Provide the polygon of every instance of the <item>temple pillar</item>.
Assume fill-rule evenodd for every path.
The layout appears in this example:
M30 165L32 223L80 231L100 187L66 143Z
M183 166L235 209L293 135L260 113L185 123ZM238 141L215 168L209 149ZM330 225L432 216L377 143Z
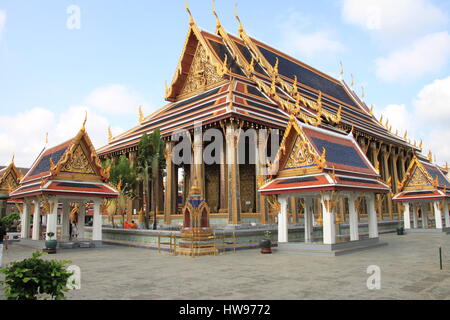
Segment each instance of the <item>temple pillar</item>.
M102 223L101 208L101 200L99 199L95 199L93 204L94 206L93 219L92 236L92 240L98 242L96 241L101 242L102 240Z
M197 183L202 193L203 197L205 196L205 185L203 175L204 174L203 167L203 145L202 126L197 126L199 127L195 127L194 131L193 154L193 165L195 166L195 170L192 170L192 172L195 172L195 178L193 175L191 179L197 179Z
M434 208L435 224L435 228L437 229L441 229L443 228L442 221L442 212L441 210L439 201L434 201L433 204Z
M349 214L350 234L350 239L351 241L355 241L359 240L359 234L358 217L358 213L356 209L356 205L355 203L357 199L356 195L351 194L348 198Z
M313 238L313 213L312 211L313 203L311 198L304 198L304 231L305 243L309 243L312 242Z
M288 241L288 224L287 203L287 199L284 197L279 197L280 208L280 212L278 215L278 242L281 243L287 243Z
M50 210L47 214L47 224L46 235L45 239L47 240L51 240L51 239L48 235L49 231L50 232L54 233L54 237L56 237L52 239L56 239L57 235L57 221L58 213L57 215L58 209L58 198L54 198L54 199L49 200L50 204Z
M257 182L256 184L257 188L261 187L260 183L264 183L263 182L267 176L267 166L266 168L267 160L267 142L268 138L267 131L261 129L257 131L257 140L256 167L256 178ZM265 225L268 221L268 212L269 208L266 199L266 197L257 192L257 209L256 211L260 213L260 222Z
M30 230L30 217L31 205L29 201L28 200L24 200L23 209L21 219L21 238L23 239L27 239L29 238Z
M220 159L219 188L220 192L219 205L220 207L219 212L222 213L228 212L228 203L227 182L226 149L226 143L222 143L222 147L220 151Z
M164 221L166 224L170 224L170 216L175 213L174 202L174 192L175 188L174 183L174 164L172 160L173 154L173 141L168 141L165 145L165 151L164 156L165 154L166 168L166 183L165 194L164 217Z
M424 229L428 228L428 215L426 211L426 206L425 204L421 204L422 221L422 228L424 228Z
M413 228L416 229L418 228L418 204L413 204Z
M227 169L228 177L227 182L228 200L228 204L229 222L232 224L239 224L241 219L240 187L239 182L239 169L237 153L238 152L237 148L238 142L237 130L232 123L226 127L226 145L227 149L226 153L227 159Z
M404 203L404 210L403 214L404 220L404 228L407 229L411 229L410 209L410 204L408 203Z
M335 213L333 208L331 196L329 192L324 193L321 198L322 206L322 215L323 237L323 244L336 244L336 236Z
M378 238L379 234L378 233L378 225L377 216L375 208L375 196L374 194L370 194L365 196L367 206L368 208L368 216L369 234L369 238Z
M444 207L443 211L445 220L445 225L448 229L450 226L450 216L448 202L447 200L444 200Z
M70 208L70 204L67 200L62 202L61 223L61 240L64 241L69 241L70 239L70 223L69 218Z
M32 240L40 240L40 233L41 215L41 211L40 204L38 200L34 200L34 206L33 223L32 236Z
M85 237L85 221L86 207L84 202L80 202L79 204L78 217L78 240L86 238Z

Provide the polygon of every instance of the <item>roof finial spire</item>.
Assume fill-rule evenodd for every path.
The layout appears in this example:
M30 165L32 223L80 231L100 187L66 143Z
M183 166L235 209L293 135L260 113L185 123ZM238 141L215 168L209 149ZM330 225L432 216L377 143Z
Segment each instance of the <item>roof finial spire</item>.
M428 160L431 162L433 162L433 155L430 149L428 155Z
M45 142L45 147L48 143L48 132L46 133Z
M361 98L364 99L365 95L365 93L364 86L360 87L362 88Z
M186 10L188 13L190 17L189 23L191 27L192 26L195 24L192 13L191 12L189 8L189 5L188 0L186 0Z
M85 112L85 118L82 125L81 131L85 131L86 130L85 125L86 127L87 117L87 109Z
M215 0L212 0L212 11L214 15L216 18L216 33L221 27L221 23L217 13L215 9Z
M344 68L341 60L340 62L340 69L341 67L340 74L340 80L342 81L344 78Z
M351 82L350 87L353 88L355 84L355 82L353 74L351 74Z
M238 14L237 8L238 4L236 3L234 8L235 14L235 16L239 24L239 30L238 28L239 33L242 33L244 30L243 26Z
M372 105L371 103L370 114L373 115L374 107L373 103Z
M108 141L111 142L113 138L112 132L111 130L111 126L109 126L108 129Z
M139 106L139 121L141 124L144 120L144 115L142 110L142 106Z
M15 156L14 152L12 156L11 164L14 164Z

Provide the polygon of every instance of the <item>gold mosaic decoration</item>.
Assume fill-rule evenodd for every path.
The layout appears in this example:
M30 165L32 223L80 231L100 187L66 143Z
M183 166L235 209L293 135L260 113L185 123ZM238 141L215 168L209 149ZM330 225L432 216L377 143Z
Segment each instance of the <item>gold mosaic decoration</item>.
M74 172L88 174L95 174L95 173L82 149L81 145L78 145L73 154L73 155L69 161L63 166L62 171L69 172Z
M409 182L408 186L409 186L428 185L429 183L426 178L424 174L422 173L418 167L417 166Z
M296 139L293 150L289 156L288 160L286 164L285 168L294 168L298 167L311 165L315 164L315 160L313 154L310 152L306 143L303 143L302 139L298 136Z
M216 68L210 63L206 51L202 45L198 45L194 58L192 62L191 67L184 86L179 96L184 96L189 94L193 92L204 90L208 87L221 81L222 77L216 72Z

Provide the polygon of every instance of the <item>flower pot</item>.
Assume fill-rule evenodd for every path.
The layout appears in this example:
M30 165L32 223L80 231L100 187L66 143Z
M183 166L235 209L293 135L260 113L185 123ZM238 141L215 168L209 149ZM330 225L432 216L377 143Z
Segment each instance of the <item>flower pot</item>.
M398 229L397 227L397 235L404 235L404 228L403 227L399 227Z
M48 249L56 249L57 245L57 240L46 240L45 243L45 247Z
M265 254L269 254L272 253L271 246L272 246L271 241L270 239L262 239L260 242L261 253Z

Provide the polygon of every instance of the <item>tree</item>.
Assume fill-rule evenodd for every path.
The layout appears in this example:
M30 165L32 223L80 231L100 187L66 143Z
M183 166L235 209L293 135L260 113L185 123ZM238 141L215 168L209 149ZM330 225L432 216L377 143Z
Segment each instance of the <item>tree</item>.
M137 167L139 180L143 182L144 200L144 211L145 223L147 230L149 227L148 200L149 192L149 185L151 182L151 209L153 212L153 229L157 229L157 214L158 206L157 201L161 191L159 188L158 183L160 176L165 166L164 155L164 142L161 137L159 129L155 129L150 135L144 134L141 138L138 149L137 162Z
M122 216L124 223L127 206L127 199L132 199L136 198L136 193L135 193L137 181L137 174L135 169L125 155L121 155L117 163L111 163L111 160L107 160L104 164L105 168L111 165L110 176L110 182L117 188L119 192L119 196L116 201L116 205L114 211L115 215L118 211ZM114 225L114 219L113 221L113 227Z

